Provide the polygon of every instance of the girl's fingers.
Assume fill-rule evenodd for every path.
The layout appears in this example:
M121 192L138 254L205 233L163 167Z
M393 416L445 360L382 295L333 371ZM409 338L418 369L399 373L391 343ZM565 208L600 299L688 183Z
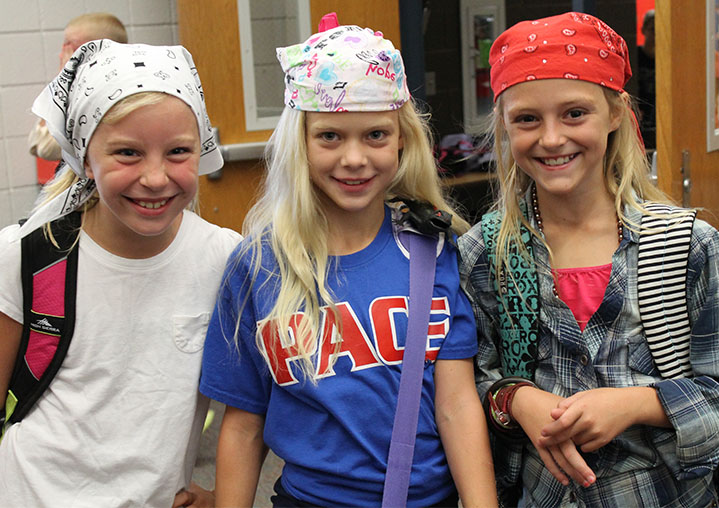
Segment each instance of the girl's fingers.
M582 443L578 443L578 444L583 452L593 452L606 445L607 441L601 438L601 436L598 436L592 439L588 438Z
M552 451L552 455L554 459L561 468L565 474L572 478L576 483L583 484L585 480L582 474L572 462L573 457L572 457L571 453L567 453L567 450L557 446L548 448ZM577 456L576 449L574 450ZM582 464L583 460L581 460Z
M593 483L596 479L593 472L586 463L574 444L571 440L566 440L556 446L538 446L537 449L548 471L561 483L565 486L569 484L569 477L580 485L587 487Z
M593 472L586 463L573 442L568 440L560 444L558 448L561 450L562 458L566 461L567 465L564 470L571 476L574 481L583 486L587 487L593 483L596 479Z
M601 435L590 428L574 433L572 440L576 446L580 447L584 451L594 451L594 449L590 450L584 448L587 446L595 446L600 443ZM605 441L598 446L603 446L607 442Z
M581 415L581 413L570 411L564 411L562 415L554 421L548 424L541 430L542 442L547 445L556 445L572 438L571 432L578 432L573 427L577 422Z
M574 402L583 397L586 392L581 391L561 400L557 405L557 407L565 410L569 408Z
M558 408L555 408L550 411L550 415L553 420L556 420L560 418L566 412L566 408L562 408L556 407Z
M576 473L571 466L562 452L557 446L548 447L554 460L561 469L563 473L571 478L576 481ZM568 485L568 479L566 483L562 482L564 485Z
M541 459L543 460L545 466L550 473L563 485L567 486L569 483L569 479L562 471L555 461L552 454L549 449L543 448L537 448Z

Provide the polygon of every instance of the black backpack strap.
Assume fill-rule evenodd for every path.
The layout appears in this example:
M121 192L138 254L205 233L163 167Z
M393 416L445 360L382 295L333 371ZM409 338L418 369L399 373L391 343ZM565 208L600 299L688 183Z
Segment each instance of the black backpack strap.
M10 382L8 395L2 417L3 431L5 426L21 420L48 386L60 367L68 349L74 331L76 294L78 249L76 243L80 228L80 212L75 212L51 223L52 232L59 249L45 235L44 228L39 228L21 240L21 275L23 290L23 330L20 346Z
M640 233L637 275L637 296L642 324L653 359L662 377L671 378L691 376L692 372L689 355L690 351L690 326L686 295L687 268L692 232L696 211L654 203L644 205L649 213L643 214Z
M412 200L397 197L389 201L400 203L399 209L401 216L398 220L398 224L403 224L411 227L417 232L426 236L436 236L443 232L450 243L453 236L451 233L452 217L450 213L436 208L428 202Z

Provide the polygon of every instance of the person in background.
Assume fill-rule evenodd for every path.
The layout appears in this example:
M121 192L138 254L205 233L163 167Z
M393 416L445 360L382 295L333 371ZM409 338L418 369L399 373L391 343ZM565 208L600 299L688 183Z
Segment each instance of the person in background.
M81 45L91 40L108 39L122 43L128 43L128 36L124 25L118 18L111 14L103 12L95 12L81 15L71 20L65 27L63 41L59 56L59 69L63 68L70 57ZM62 157L60 146L51 135L43 119L37 119L28 137L28 147L31 155L50 161L59 161Z

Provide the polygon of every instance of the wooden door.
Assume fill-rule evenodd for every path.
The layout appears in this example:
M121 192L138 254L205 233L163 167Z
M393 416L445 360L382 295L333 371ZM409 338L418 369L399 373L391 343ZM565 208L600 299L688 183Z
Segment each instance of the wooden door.
M237 0L177 0L178 21L180 41L192 54L202 80L209 115L213 125L219 128L221 144L246 143L268 140L271 131L247 131L245 124ZM254 201L264 173L264 167L259 160L226 163L218 180L200 177L200 204L202 216L209 221L227 227L240 230L245 215ZM382 31L399 48L399 1L377 0L350 1L344 0L310 0L312 31L315 32L320 18L327 12L337 12L340 24L354 24Z
M656 31L656 71L658 184L660 188L672 196L678 203L682 203L683 192L682 153L688 150L691 182L688 206L705 208L700 217L719 227L719 151L707 152L706 112L707 106L706 81L705 0L657 0L655 21Z

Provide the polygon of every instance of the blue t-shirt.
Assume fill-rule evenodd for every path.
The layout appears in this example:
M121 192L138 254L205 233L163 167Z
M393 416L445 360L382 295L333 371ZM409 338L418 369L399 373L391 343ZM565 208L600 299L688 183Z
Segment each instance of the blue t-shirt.
M327 282L342 317L342 347L332 368L327 369L337 339L332 312L324 312L315 360L318 372L323 372L316 384L306 381L285 348L266 334L261 334L262 352L256 345L257 324L271 311L277 287L276 264L269 248L264 250L262 268L252 286L245 277L253 273L249 256L239 257L237 250L228 263L227 276L207 332L200 392L225 404L265 416L264 441L285 463L281 484L293 497L322 506L341 504L363 506L380 505L398 391L407 324L407 297L409 290L409 262L407 250L399 243L391 209L387 206L383 225L371 244L358 253L332 258ZM409 506L435 504L450 495L454 488L434 417L434 359L462 359L474 356L477 348L475 325L469 301L460 289L455 247L441 240L435 278L416 444L408 502ZM240 307L242 311L238 335L239 354L232 340Z

